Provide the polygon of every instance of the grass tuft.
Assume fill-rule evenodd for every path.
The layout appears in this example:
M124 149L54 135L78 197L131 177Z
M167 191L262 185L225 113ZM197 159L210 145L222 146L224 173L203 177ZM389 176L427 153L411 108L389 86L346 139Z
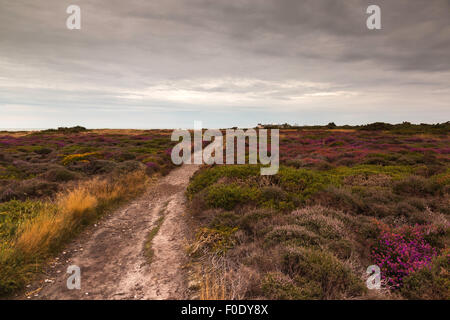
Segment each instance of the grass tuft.
M8 294L24 286L40 270L47 259L54 254L69 240L79 233L84 226L96 220L106 211L136 196L146 188L149 179L143 170L107 179L96 178L82 182L71 190L57 195L56 199L34 207L35 211L27 218L23 218L14 234L5 237L0 248L0 295Z

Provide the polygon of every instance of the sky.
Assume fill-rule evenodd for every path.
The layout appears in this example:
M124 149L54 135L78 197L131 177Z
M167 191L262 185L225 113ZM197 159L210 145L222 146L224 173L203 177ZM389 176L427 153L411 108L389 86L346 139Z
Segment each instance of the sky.
M324 124L362 124L380 121L394 123L409 121L415 123L434 123L450 121L450 0L198 0L0 0L0 128L49 128L80 125L90 128L191 128L195 120L203 122L204 127L250 127L259 123ZM371 3L381 7L381 30L368 30L366 9ZM67 7L74 4L81 8L81 30L70 30L66 28Z

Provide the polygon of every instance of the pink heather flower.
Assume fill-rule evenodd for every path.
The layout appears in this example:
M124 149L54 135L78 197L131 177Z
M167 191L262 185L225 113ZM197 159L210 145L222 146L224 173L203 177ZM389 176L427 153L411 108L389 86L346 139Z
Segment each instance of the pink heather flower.
M153 162L147 162L146 165L148 168L156 168L157 166L157 164Z
M424 239L424 228L420 226L403 228L395 232L383 230L377 242L372 249L372 258L376 264L380 267L383 279L386 279L389 284L396 288L401 287L403 278L409 274L418 270L424 267L430 267L432 258L437 255L436 249L431 247Z

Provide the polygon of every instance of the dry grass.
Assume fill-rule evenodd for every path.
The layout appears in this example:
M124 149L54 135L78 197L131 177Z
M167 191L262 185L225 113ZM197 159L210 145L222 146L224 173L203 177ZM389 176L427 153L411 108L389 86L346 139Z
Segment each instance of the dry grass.
M2 130L1 132L0 130L0 135L4 135L3 134L13 137L20 137L28 135L35 132L36 131L12 131Z
M140 129L93 129L88 131L88 132L100 134L117 134L136 135L140 135L144 134L148 132L148 130ZM161 134L166 135L171 135L173 130L165 129L160 129L162 130L158 130Z
M206 274L202 279L200 287L200 300L223 300L227 299L225 282L223 277L218 277L214 275Z
M103 212L105 208L132 197L138 194L146 185L147 181L147 177L144 172L135 172L121 177L114 181L109 181L106 179L95 178L79 185L74 189L64 194L59 194L56 199L54 206L49 206L44 210L34 219L21 226L20 235L17 240L16 247L25 253L30 254L34 252L44 252L58 244L59 240L67 238L67 234L71 234L81 226L90 222Z
M259 275L252 269L241 264L230 264L230 261L226 258L213 255L209 255L203 258L197 264L196 279L199 279L199 300L241 300L246 297L246 293L254 287L254 284L260 282Z
M107 179L96 178L81 183L72 189L57 195L54 201L47 203L34 219L27 221L19 227L17 238L6 246L2 245L0 252L0 294L8 293L24 285L30 278L34 272L38 271L44 261L81 230L83 226L93 222L103 213L124 201L129 200L145 190L149 180L144 171L137 171L131 173Z

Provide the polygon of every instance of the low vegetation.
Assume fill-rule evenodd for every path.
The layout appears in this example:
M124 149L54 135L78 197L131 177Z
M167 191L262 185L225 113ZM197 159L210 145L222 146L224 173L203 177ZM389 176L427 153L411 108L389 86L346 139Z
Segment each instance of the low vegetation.
M170 160L170 152L174 144L170 139L169 131L158 130L150 131L123 131L87 130L82 127L74 127L30 133L6 133L0 137L0 295L7 295L21 288L45 267L45 262L60 251L62 247L87 225L95 221L104 213L133 198L143 191L154 174L167 174L174 166Z
M129 200L144 190L149 179L143 170L109 178L95 178L82 182L75 187L59 194L51 201L20 201L14 200L0 204L2 244L0 248L0 294L7 294L24 286L33 276L36 272L40 271L43 264L51 255L57 253L66 242L81 231L84 226L95 221L105 212L123 202Z
M168 203L166 203L163 208L159 213L159 217L158 218L154 224L154 226L151 231L147 235L144 247L144 253L149 263L151 263L154 255L153 244L153 240L158 233L164 221L165 217L165 210L167 206Z
M215 297L225 292L227 298L261 299L368 299L373 298L450 299L449 239L450 191L450 156L448 131L444 133L438 130L432 134L373 130L369 127L363 127L358 130L289 129L280 131L280 155L282 165L277 175L261 176L257 165L236 165L206 166L194 175L187 190L195 230L189 252L193 265L200 264L204 288L209 283L216 284ZM379 292L366 289L367 267L375 264L381 268L383 290Z
M339 126L332 122L325 125L304 126L292 125L287 123L279 125L277 124L271 124L261 125L262 127L267 128L289 129L304 130L315 130L319 131L330 130L354 130L369 131L373 132L376 131L389 132L399 134L407 134L416 135L420 133L423 134L447 134L450 130L450 120L444 123L428 124L423 123L419 124L413 124L409 122L405 122L397 124L393 124L381 122L377 122L363 125L358 125L354 126L346 125Z
M280 133L280 171L274 176L261 176L259 165L233 165L205 166L194 175L186 192L192 217L192 239L188 251L199 280L197 287L200 299L368 299L372 298L415 299L450 299L449 239L450 189L450 156L448 123L433 125L391 125L377 123L358 127L339 127L333 124L323 127L283 127ZM170 141L170 131L161 130L143 131L87 130L81 126L30 133L0 133L0 295L7 295L21 288L45 267L45 263L87 225L97 220L100 216L141 193L153 175L166 175L174 166L170 160L171 149L175 143ZM367 267L375 264L381 268L383 290L375 292L366 288ZM162 215L148 236L145 249L148 259L153 258L152 241L163 221Z

